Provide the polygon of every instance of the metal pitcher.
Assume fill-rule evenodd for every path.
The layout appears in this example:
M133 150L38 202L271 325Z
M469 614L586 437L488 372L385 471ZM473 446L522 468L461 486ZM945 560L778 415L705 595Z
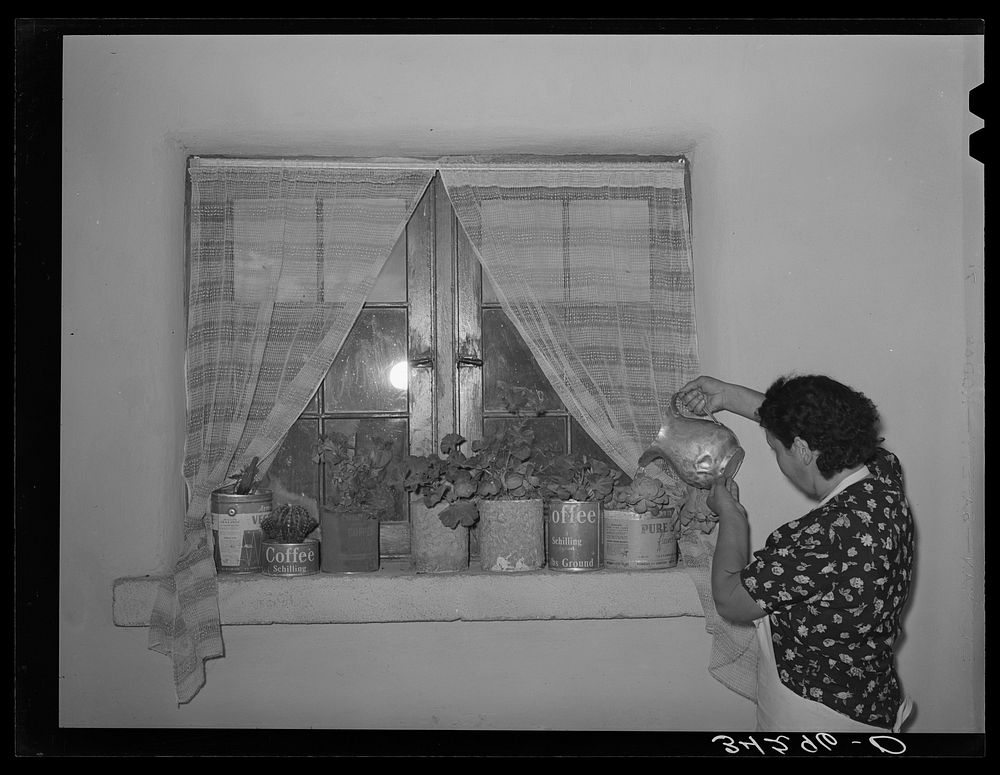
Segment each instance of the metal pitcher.
M656 459L664 459L685 483L703 489L709 489L721 477L735 477L744 457L744 452L735 435L730 429L716 420L685 416L679 406L679 394L675 394L671 399L669 412L655 440L642 454L638 463L640 470Z

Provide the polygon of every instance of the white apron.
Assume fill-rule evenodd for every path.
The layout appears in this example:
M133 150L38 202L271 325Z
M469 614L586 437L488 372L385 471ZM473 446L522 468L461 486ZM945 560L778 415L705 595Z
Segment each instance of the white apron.
M840 733L871 733L900 732L902 725L911 713L913 701L906 696L898 711L895 723L891 730L861 723L816 701L801 697L782 683L778 674L774 655L769 616L765 616L755 621L759 646L757 669L757 703L756 732L787 732L802 731Z
M861 723L816 701L801 697L782 683L777 670L772 641L769 616L766 615L754 621L759 645L757 669L757 732L808 731L816 732L871 733L899 732L901 727L912 711L912 700L906 696L898 710L895 723L891 730ZM866 466L846 478L820 502L821 506L848 486L871 475Z

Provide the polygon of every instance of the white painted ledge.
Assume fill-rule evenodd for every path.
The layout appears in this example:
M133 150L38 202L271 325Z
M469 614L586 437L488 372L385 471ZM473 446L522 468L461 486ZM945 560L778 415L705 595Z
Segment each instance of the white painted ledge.
M259 574L218 576L221 623L225 625L310 624L439 621L480 621L694 617L705 616L694 585L683 565L667 570L628 571L558 572L544 570L507 574L474 570L449 574L414 574L406 561L387 561L378 572L351 574L320 574L294 578L269 577ZM117 578L113 592L113 617L115 625L125 627L147 626L157 590L157 576Z

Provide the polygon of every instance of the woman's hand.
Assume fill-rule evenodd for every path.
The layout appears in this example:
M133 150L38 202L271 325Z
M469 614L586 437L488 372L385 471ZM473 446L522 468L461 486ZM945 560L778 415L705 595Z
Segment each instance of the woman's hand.
M728 383L709 376L699 376L682 387L677 393L679 401L688 411L700 415L706 415L722 410L729 411L755 421L760 421L757 412L764 398L762 393L738 384Z
M747 512L739 501L739 489L735 481L729 477L720 477L714 484L706 501L706 505L721 518L732 516L737 516L747 519Z
M679 401L690 412L700 415L707 415L716 411L727 409L725 402L725 395L728 384L715 378L707 376L699 376L682 387L678 392Z

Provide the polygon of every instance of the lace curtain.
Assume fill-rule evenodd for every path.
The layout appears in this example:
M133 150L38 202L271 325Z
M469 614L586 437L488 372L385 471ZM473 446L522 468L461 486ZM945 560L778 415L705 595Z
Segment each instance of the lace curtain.
M618 165L501 165L441 167L441 175L459 219L495 288L502 308L515 325L559 397L589 435L627 473L635 472L639 457L658 432L671 395L698 372L692 261L685 163ZM746 697L754 698L756 651L752 625L731 625L717 616L711 594L710 567L715 537L687 534L681 542L685 563L699 594L714 641L709 671L724 684ZM703 497L691 488L690 498Z
M659 430L669 396L698 372L693 285L684 164L645 166L640 170L594 167L442 169L442 178L458 216L496 290L501 306L520 332L556 392L585 430L625 472L634 473L640 455Z
M211 164L191 167L189 303L186 370L187 422L183 470L188 492L183 548L172 575L161 584L151 617L149 647L172 657L178 701L189 702L204 684L205 660L223 655L216 575L207 515L212 492L255 457L260 459L260 473L266 472L285 435L311 399L353 325L386 260L433 175L433 170L320 168L285 166Z

